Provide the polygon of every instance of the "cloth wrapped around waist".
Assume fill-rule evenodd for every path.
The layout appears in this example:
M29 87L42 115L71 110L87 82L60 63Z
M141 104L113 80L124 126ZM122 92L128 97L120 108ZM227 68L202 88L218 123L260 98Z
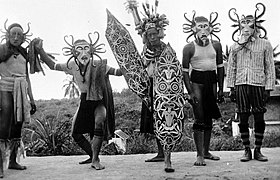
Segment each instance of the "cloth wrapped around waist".
M27 98L27 92L28 84L26 80L26 77L2 77L0 80L0 91L5 91L12 92L13 94L14 112L14 116L16 120L16 122L22 122L30 119L30 107L29 102Z

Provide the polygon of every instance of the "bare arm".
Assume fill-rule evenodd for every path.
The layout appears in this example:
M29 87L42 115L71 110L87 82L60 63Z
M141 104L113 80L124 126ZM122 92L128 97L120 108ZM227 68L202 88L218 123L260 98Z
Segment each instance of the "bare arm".
M45 62L50 69L54 70L55 63L47 54L44 50L43 47L39 52L41 59L41 60Z
M43 47L43 40L38 38L37 37L35 44L35 48L36 50L40 55L41 60L45 62L50 69L54 70L55 63L47 54L44 50Z
M193 43L191 43L187 45L183 48L183 56L182 60L183 72L183 78L185 86L188 92L188 94L192 94L193 93L192 91L190 79L189 72L188 73L190 66L190 60L194 53L194 48Z
M116 69L111 67L108 72L107 74L109 75L122 76L122 73L120 69Z
M31 82L29 76L27 76L26 81L27 79L28 87L28 93L27 91L30 101L31 104L35 104L34 98L33 95L31 86Z
M224 69L223 62L222 47L220 42L215 41L214 43L213 41L213 46L216 52L216 55L217 69L218 83L219 91L222 91L223 93L224 79L224 73L225 75Z
M30 114L33 115L36 111L36 107L32 91L30 77L29 79L28 71L27 73L27 77L26 79L28 84L27 93L30 101L31 107Z

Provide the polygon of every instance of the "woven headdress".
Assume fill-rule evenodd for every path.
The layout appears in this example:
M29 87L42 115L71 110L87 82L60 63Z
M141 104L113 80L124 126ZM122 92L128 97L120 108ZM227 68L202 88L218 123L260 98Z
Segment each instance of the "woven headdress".
M156 28L159 32L159 37L162 38L165 36L164 31L166 26L169 25L169 21L167 19L165 14L159 15L157 12L157 10L159 2L160 1L156 0L154 6L151 5L147 2L142 4L142 5L144 12L145 13L140 13L145 17L141 19L140 20L139 14L137 9L138 5L138 2L135 0L127 0L127 10L133 14L135 24L136 28L135 28L142 37L145 36L146 31L150 28Z

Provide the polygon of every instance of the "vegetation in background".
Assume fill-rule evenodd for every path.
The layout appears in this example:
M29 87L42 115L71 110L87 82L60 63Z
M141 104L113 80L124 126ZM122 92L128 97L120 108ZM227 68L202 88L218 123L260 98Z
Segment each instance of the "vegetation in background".
M66 79L64 80L65 84L64 83L63 87L65 91L64 97L69 97L70 99L75 98L80 96L80 92L79 92L77 84L75 83L74 76L68 75Z
M24 123L23 138L28 155L44 156L47 155L72 155L85 154L74 141L71 135L71 130L72 118L78 107L79 102L79 98L71 98L73 99L49 100L42 100L36 101L37 111L32 117L32 121ZM150 135L139 133L140 122L141 102L140 98L127 89L125 89L121 92L114 92L114 99L116 123L116 129L120 129L127 133L130 137L127 141L127 150L126 154L153 153L157 152L157 147L154 138ZM240 136L232 137L231 130L231 121L234 117L235 104L230 102L226 96L226 101L219 105L222 113L222 118L214 122L210 149L217 151L224 150L226 151L239 150L243 149L242 142ZM181 140L173 151L195 151L195 145L192 136L192 126L193 120L192 109L187 103L185 109L185 115L183 134ZM280 147L280 132L265 133L263 147ZM115 149L105 143L102 148L102 154L113 154L108 152L108 148ZM254 137L251 137L251 142L254 142Z

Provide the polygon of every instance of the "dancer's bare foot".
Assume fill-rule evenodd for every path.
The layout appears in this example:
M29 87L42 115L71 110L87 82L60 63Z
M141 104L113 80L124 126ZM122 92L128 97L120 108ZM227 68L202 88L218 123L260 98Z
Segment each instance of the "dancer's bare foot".
M206 164L204 160L204 157L200 156L197 156L197 159L195 163L193 164L196 166L206 166Z
M23 166L17 163L18 162L12 162L14 163L10 162L9 163L8 169L21 170L25 170L28 168L25 166Z
M165 169L164 167L165 172L170 173L168 172L173 172L176 170L172 168L171 162L169 163L165 163Z
M165 163L165 170L164 168L165 172L169 173L172 172L173 172L176 170L172 168L171 161L171 153L169 152L170 153L166 153L165 160L164 159Z
M97 160L98 161L93 161L91 167L97 170L101 170L105 169L105 166L101 165L99 161Z

